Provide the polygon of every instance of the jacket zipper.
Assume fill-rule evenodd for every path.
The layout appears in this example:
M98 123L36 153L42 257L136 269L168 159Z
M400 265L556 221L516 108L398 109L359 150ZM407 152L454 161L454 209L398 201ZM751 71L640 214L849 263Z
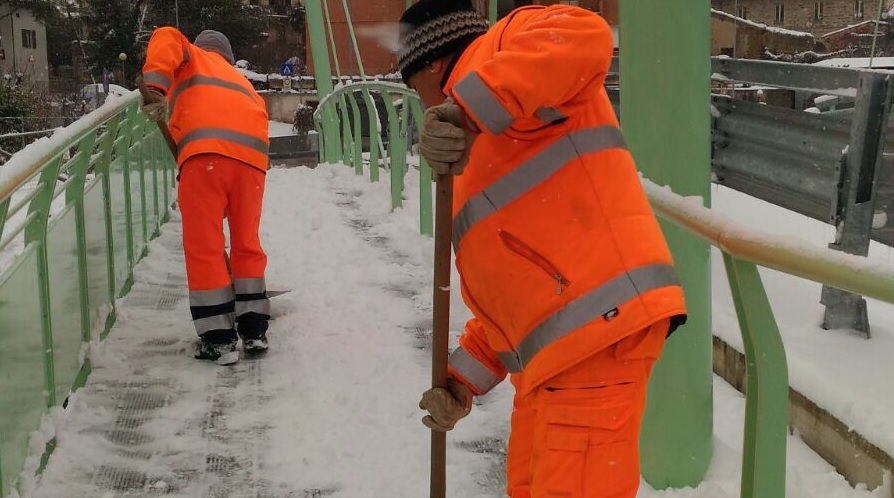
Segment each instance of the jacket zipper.
M570 286L570 281L563 275L559 269L546 258L518 238L505 231L499 230L499 236L508 249L529 261L540 268L550 276L557 284L557 294L561 295L566 287Z

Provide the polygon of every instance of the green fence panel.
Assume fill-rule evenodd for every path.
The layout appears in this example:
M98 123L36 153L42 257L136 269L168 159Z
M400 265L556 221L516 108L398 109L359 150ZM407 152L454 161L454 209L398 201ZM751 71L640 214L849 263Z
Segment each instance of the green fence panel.
M38 257L36 244L25 250L5 274L0 273L0 312L3 318L0 336L0 426L0 497L9 494L28 454L29 433L38 429L41 416L46 410L48 405L44 367L43 339L40 327L41 308L38 281L35 277L38 271Z
M89 340L93 337L100 337L94 334L105 332L106 322L112 311L111 303L114 297L110 272L110 255L109 248L111 241L108 236L107 230L110 221L107 217L102 178L95 178L86 185L84 196L85 250L85 266L88 325L84 339Z
M70 205L49 224L46 240L48 258L47 269L50 295L54 370L54 387L56 400L64 400L68 393L81 366L78 356L83 340L81 316L81 286L78 278L72 278L79 273L79 251L76 236L77 232L75 207Z

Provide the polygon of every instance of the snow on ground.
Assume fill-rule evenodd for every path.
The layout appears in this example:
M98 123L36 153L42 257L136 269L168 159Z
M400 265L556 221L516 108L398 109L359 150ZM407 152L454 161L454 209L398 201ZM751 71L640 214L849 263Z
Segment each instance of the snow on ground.
M69 408L52 419L59 444L40 483L25 480L25 498L149 496L195 497L358 498L398 497L417 498L428 495L429 433L421 424L417 400L430 381L429 339L432 241L418 234L418 174L408 173L404 208L391 213L387 182L372 184L345 166L323 165L314 170L275 168L269 172L261 237L269 255L268 288L292 291L274 299L270 353L227 368L191 359L194 336L185 296L178 212L151 246L149 256L137 266L134 291L119 302L119 321L105 342L90 344L94 371L87 386L73 395ZM851 423L891 424L892 407L883 395L893 367L879 360L891 346L893 307L869 303L875 337L868 342L843 332L819 330L818 288L766 272L789 353L792 382L801 382L807 394L842 409L853 408ZM502 449L508 430L512 387L505 383L477 402L473 412L448 435L448 497L502 497ZM638 497L727 498L738 497L744 401L740 394L715 377L715 456L704 483L695 489L655 491L644 483ZM887 496L884 490L855 490L794 436L789 437L788 497L862 498ZM786 217L758 215L750 198L717 188L713 205L736 218L752 219L761 229L775 229ZM723 269L715 262L716 290L715 329L734 344L737 336L734 313L724 292ZM454 291L450 329L458 333L469 314ZM795 220L798 228L820 229L802 218Z

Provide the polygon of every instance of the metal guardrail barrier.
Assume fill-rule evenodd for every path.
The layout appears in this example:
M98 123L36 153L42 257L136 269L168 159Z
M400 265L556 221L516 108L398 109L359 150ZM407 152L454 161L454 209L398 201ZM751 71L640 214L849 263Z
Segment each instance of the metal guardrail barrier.
M713 96L712 167L715 182L832 225L836 228L836 237L829 247L852 254L867 255L870 239L894 247L894 165L885 150L894 151L893 134L887 134L894 88L894 78L891 72L847 69L798 64L721 58L712 59L713 79L784 89L794 94L831 95L853 98L854 109L846 113L815 113L718 96ZM827 328L853 328L869 338L870 330L865 300L861 296L826 285L820 300L826 307L823 326Z
M32 143L0 167L0 496L10 495L28 454L29 433L37 429L42 416L52 407L60 405L71 391L82 385L91 368L85 352L88 342L106 335L115 320L115 299L127 292L132 284L132 267L145 254L149 240L167 219L176 166L157 128L138 112L136 91L93 112L51 136Z

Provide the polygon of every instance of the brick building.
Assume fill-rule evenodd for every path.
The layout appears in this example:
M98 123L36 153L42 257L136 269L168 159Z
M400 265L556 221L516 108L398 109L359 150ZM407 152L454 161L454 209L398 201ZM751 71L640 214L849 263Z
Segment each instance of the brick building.
M878 5L875 1L861 0L711 0L712 8L732 14L742 18L771 26L809 32L818 37L830 32L874 18L874 10Z

